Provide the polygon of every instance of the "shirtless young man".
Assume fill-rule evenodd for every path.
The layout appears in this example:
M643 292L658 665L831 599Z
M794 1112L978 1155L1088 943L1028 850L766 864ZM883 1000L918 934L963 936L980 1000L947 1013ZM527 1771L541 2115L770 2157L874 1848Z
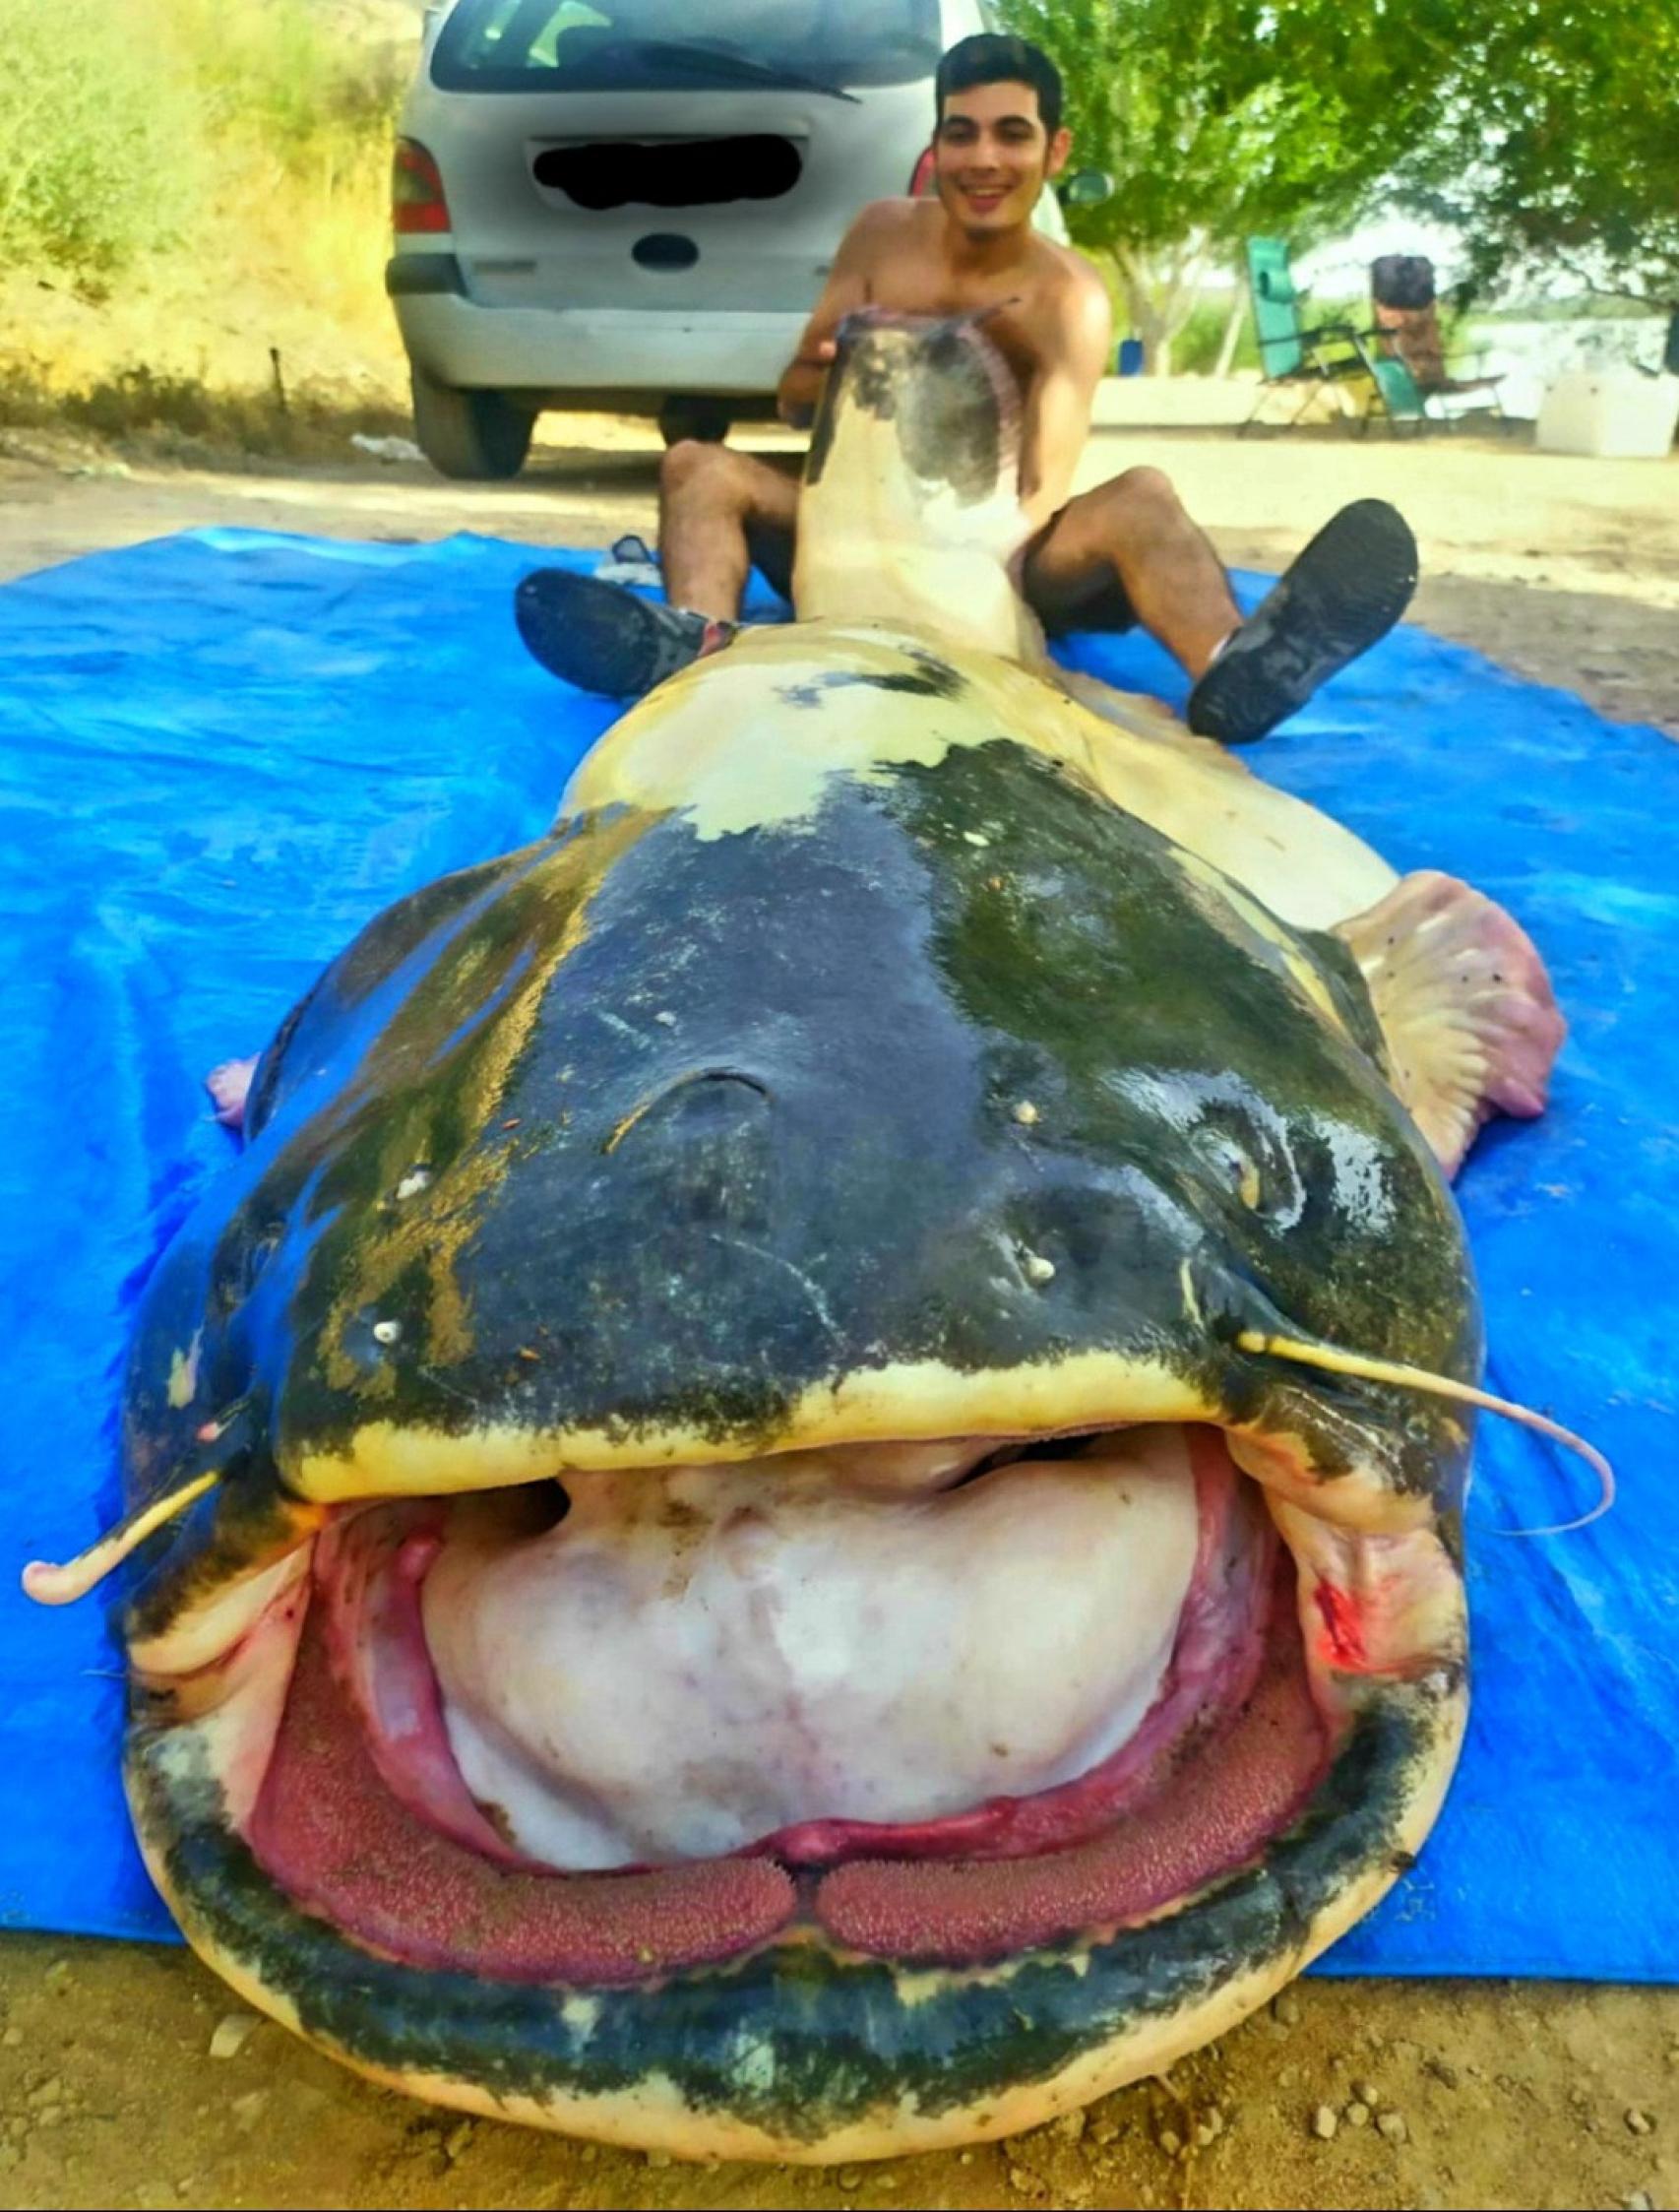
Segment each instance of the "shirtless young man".
M1301 554L1253 617L1243 622L1217 557L1159 470L1139 467L1074 497L1071 486L1113 342L1108 295L1091 266L1030 226L1036 199L1070 155L1058 71L1026 40L987 34L962 40L939 63L933 158L937 198L877 201L854 220L778 392L778 412L796 428L811 422L842 316L865 306L931 316L988 307L987 333L1003 351L1023 391L1020 554L1024 596L1049 629L1145 627L1196 679L1186 714L1191 729L1230 743L1262 736L1399 619L1417 580L1414 538L1395 509L1370 499L1340 510ZM659 542L667 604L655 605L619 587L557 570L538 571L520 585L515 607L523 638L542 664L585 690L633 697L732 637L752 561L785 592L791 571L799 486L768 463L722 446L684 441L667 449L661 470Z

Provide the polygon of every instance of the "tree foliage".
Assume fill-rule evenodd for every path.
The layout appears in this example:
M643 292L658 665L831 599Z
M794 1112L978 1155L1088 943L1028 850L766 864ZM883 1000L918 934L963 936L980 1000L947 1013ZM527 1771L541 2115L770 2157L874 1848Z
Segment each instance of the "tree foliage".
M1299 246L1352 221L1372 202L1401 153L1431 120L1439 87L1456 65L1458 6L1451 0L1367 0L1352 8L1342 0L1005 0L1009 25L1051 52L1065 76L1076 164L1108 170L1117 188L1104 204L1069 213L1076 242L1112 265L1132 320L1155 366L1168 367L1171 340L1193 311L1207 271L1235 263L1248 234L1282 234Z
M1476 0L1464 20L1452 84L1434 128L1400 167L1407 202L1465 230L1469 285L1478 290L1517 277L1569 274L1590 288L1679 308L1679 0Z

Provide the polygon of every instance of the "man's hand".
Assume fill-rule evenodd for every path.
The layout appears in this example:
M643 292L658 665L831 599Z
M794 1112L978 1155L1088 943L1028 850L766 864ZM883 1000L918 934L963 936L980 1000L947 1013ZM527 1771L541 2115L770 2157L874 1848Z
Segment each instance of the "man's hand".
M777 410L781 420L797 430L807 428L813 418L826 372L837 356L837 341L832 337L810 340L809 336L784 372L777 390Z
M837 356L836 333L844 316L868 304L869 271L903 224L902 203L875 201L860 211L840 243L826 284L802 333L797 351L780 380L776 407L780 419L798 430L809 426L821 395L824 377Z

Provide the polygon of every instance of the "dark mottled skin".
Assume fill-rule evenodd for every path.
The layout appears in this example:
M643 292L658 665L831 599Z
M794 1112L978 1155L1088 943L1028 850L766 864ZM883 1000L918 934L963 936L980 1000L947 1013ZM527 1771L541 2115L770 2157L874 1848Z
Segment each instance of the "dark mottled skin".
M1397 1483L1429 1489L1453 1459L1435 1407L1379 1386L1289 1373L1233 1348L1244 1324L1304 1329L1387 1358L1467 1374L1478 1352L1460 1224L1433 1163L1367 1053L1329 1024L1243 925L1213 926L1165 839L1002 738L872 786L836 781L813 821L701 841L683 817L596 822L384 916L324 980L259 1074L253 1148L185 1231L146 1304L129 1402L136 1467L155 1475L208 1408L250 1397L281 1470L382 1417L451 1433L496 1422L526 1428L696 1429L749 1451L772 1443L798 1393L888 1362L933 1360L960 1371L1001 1370L1096 1348L1166 1361L1233 1420L1303 1427L1329 1473L1345 1463L1347 1419L1384 1441ZM1331 1135L1368 1149L1401 1231L1338 1203ZM159 1377L204 1302L200 1397L177 1415L162 1406ZM417 1198L397 1193L416 1166L431 1179ZM1187 1261L1202 1314L1185 1307Z

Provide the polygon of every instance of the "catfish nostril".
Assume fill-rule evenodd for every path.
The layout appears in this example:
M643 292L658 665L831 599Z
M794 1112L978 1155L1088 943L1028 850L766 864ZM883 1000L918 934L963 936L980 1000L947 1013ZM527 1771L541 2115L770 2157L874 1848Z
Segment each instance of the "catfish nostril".
M636 1105L609 1133L601 1146L626 1201L650 1208L650 1232L689 1234L698 1230L733 1235L759 1236L770 1229L777 1175L771 1088L755 1075L728 1066L691 1069Z
M728 1083L741 1085L768 1100L772 1095L767 1084L759 1078L735 1069L720 1068L706 1070L681 1080L680 1084L670 1087L675 1090L689 1084L705 1082Z

